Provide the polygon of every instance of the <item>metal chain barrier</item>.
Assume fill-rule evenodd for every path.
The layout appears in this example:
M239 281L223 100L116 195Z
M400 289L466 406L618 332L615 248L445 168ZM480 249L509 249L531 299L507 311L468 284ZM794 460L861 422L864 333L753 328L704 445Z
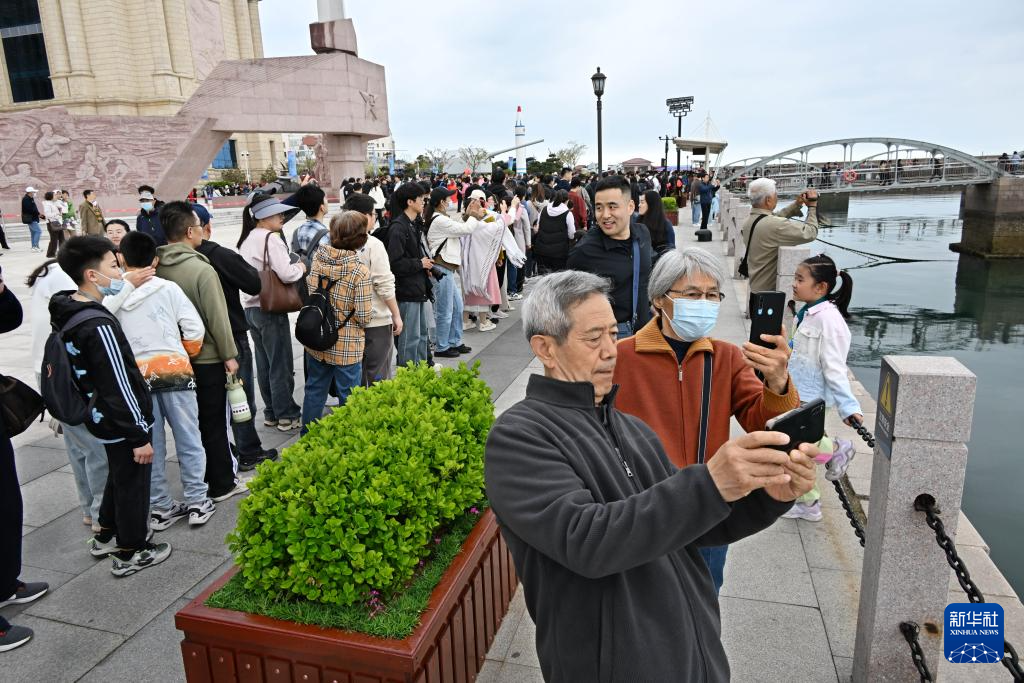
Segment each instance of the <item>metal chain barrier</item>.
M934 531L938 545L946 554L948 563L955 573L959 583L971 603L986 603L985 598L972 579L966 566L957 551L954 543L945 532L944 526L939 516L941 512L933 496L923 494L915 500L914 508L918 511L924 512L927 525ZM1009 670L1015 681L1024 681L1024 672L1015 649L1012 644L1004 639L1004 656L1002 660L1003 665Z
M925 660L924 655L919 643L918 637L920 630L918 624L914 622L901 622L899 626L901 632L910 646L912 657L919 674L921 683L929 683L934 680Z
M852 527L860 543L861 547L865 547L866 541L865 531L853 510L842 481L836 479L833 484L840 501Z

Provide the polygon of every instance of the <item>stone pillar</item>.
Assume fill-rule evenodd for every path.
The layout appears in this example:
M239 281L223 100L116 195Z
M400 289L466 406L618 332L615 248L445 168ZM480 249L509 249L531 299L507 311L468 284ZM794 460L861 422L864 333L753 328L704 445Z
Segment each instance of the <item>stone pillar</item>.
M918 356L884 356L881 369L875 434L877 443L872 471L869 514L861 582L853 674L854 682L918 680L908 645L898 629L902 621L915 621L920 627L919 643L932 673L937 672L942 656L942 619L948 600L950 568L921 512L914 511L915 498L927 493L936 500L947 534L955 540L960 508L976 388L976 376L954 358Z
M963 194L961 212L963 218L962 241L949 246L953 251L987 257L1024 258L1024 177L1002 176L990 183L968 186Z
M793 318L789 304L793 300L792 293L792 283L796 270L800 263L810 257L810 248L806 246L785 246L779 248L776 290L785 293L787 305L784 315L784 324L788 332L792 332L793 324Z
M250 19L248 0L233 0L234 10L234 16L239 54L240 59L254 59L253 43L252 38L253 34Z
M322 138L327 158L326 166L330 176L321 182L322 187L335 187L341 183L343 178L354 177L362 177L364 173L367 139L361 136L355 135L324 134Z
M262 42L262 37L261 24L259 14L259 3L254 0L249 0L249 7L250 23L252 32L251 36L252 40L254 56L257 58L263 58L264 54Z
M51 81L54 92L55 99L67 99L70 93L67 78L71 71L63 21L59 5L56 0L44 0L38 3ZM0 88L6 87L9 82L8 76L5 71ZM0 61L4 56L0 55Z
M67 74L68 96L72 98L94 98L96 94L94 90L94 82L89 53L89 44L86 38L84 17L79 0L65 0L60 3L61 18L64 30L70 68L70 73Z
M746 245L743 239L742 232L742 228L749 217L751 209L750 205L737 203L732 212L733 218L732 225L727 240L729 253L735 256L735 270L733 274L734 278L739 278L738 267L746 251Z

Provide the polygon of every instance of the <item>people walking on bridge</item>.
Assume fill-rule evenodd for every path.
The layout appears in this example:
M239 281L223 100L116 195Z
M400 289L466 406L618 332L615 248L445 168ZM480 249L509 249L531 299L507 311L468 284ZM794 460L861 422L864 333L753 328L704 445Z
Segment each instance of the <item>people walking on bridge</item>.
M640 418L657 433L669 459L678 468L705 464L729 438L733 415L747 432L761 431L768 420L799 405L799 397L787 369L790 353L785 337L774 337L775 348L769 349L747 343L742 349L727 342L711 338L727 279L719 259L703 249L692 247L664 254L653 270L647 295L657 315L633 337L619 342L614 381L620 387L616 399L620 410ZM727 545L700 547L700 552L710 571L717 592L722 586ZM753 371L760 370L766 379L762 384Z
M603 277L569 270L538 279L524 305L523 327L533 353L544 366L544 375L531 375L525 399L501 414L490 431L485 452L485 479L488 496L523 586L528 611L536 626L537 654L545 681L691 680L725 681L729 679L729 666L721 640L721 622L713 586L698 548L734 542L768 527L813 485L815 447L806 444L788 454L769 447L786 443L789 437L773 432L754 432L725 443L707 463L678 470L669 460L655 432L641 420L616 409L614 381L618 320L609 301L610 286Z
M853 284L852 277L845 271L839 271L831 258L822 253L804 260L795 273L792 288L794 300L804 303L795 316L795 326L790 343L793 353L789 360L790 374L803 402L821 398L827 406L836 410L847 426L864 422L860 404L853 394L848 376L847 359L851 342L851 334L846 322ZM826 478L833 482L843 476L854 456L854 446L850 441L837 438L818 445L824 452L833 451L826 465ZM821 520L820 494L816 486L798 499L784 517L816 522ZM837 281L842 282L836 290Z
M775 180L768 178L760 178L749 183L748 192L752 209L749 217L742 228L742 236L746 246L745 262L749 273L750 292L773 291L777 289L778 261L778 248L782 246L794 246L813 241L817 237L818 227L817 203L818 195L812 188L801 195L792 204L775 213L778 199ZM801 207L806 205L808 210L806 222L793 218L802 214Z

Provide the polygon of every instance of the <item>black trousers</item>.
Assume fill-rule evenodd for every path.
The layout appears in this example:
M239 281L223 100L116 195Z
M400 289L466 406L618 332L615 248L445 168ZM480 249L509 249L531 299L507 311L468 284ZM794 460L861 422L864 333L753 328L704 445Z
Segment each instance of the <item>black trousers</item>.
M708 224L711 212L711 208L712 204L710 203L701 202L701 229L707 229Z
M222 362L206 364L192 363L197 386L196 391L198 404L200 437L206 453L207 461L205 479L209 486L208 494L211 498L222 495L233 488L235 479L234 467L228 443L226 416L226 374Z
M0 246L4 249L10 249L6 237L4 229L2 225L0 225Z
M15 593L21 571L21 560L23 505L11 441L0 426L0 600L6 600ZM0 616L0 630L5 630L6 624Z
M238 352L237 361L239 365L237 376L242 382L252 416L250 421L239 423L232 422L231 427L235 441L236 450L241 455L254 457L262 454L262 444L255 427L255 422L259 415L256 404L255 397L254 366L252 353L247 332L233 335Z
M145 547L149 528L151 465L135 463L133 449L124 443L104 444L108 462L108 475L98 516L98 523L105 530L113 531L117 538L118 546L124 549L137 550Z

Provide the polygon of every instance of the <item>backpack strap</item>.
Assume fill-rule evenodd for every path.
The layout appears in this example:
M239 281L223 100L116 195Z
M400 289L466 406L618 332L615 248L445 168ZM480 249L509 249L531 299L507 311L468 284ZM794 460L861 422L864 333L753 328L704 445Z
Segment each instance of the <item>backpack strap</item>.
M448 237L443 240L438 248L433 255L432 260L437 260L441 251L447 243L447 242L450 237ZM435 214L431 216L431 219L427 227L427 233L429 236L429 231L435 219L439 217L439 214Z
M713 357L711 353L704 352L703 381L701 403L700 425L698 439L698 443L697 464L704 464L706 457L710 404L712 381L712 373Z
M76 327L80 324L91 319L102 318L111 319L114 317L104 310L102 311L90 307L79 311L73 314L57 332L61 336L65 333Z
M759 222L770 214L762 214L753 221L747 240L744 255L739 266L741 274L743 274L743 269L746 269L748 260L749 250L755 228Z
M315 234L306 251L306 257L309 258L310 254L314 254L324 236L329 233L329 228L324 227L318 230Z

